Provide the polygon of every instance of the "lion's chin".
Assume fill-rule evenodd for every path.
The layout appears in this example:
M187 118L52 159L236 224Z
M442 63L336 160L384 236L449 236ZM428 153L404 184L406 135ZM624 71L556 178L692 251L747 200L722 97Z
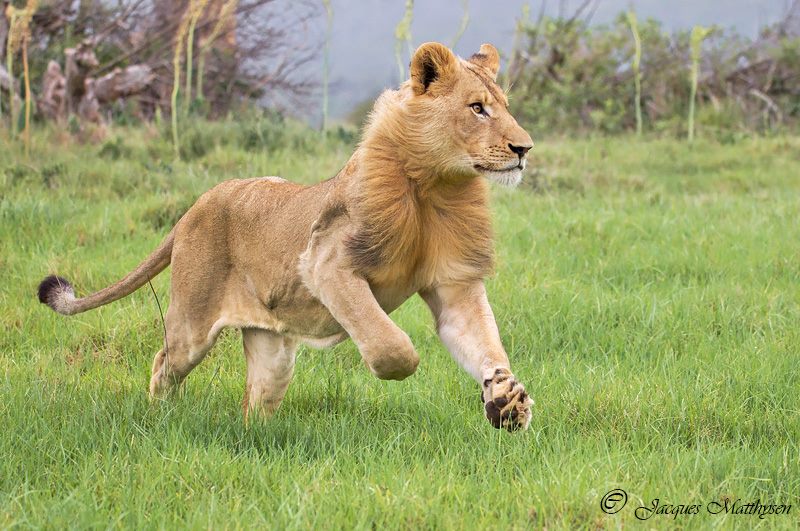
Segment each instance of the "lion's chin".
M522 176L522 169L517 168L500 171L483 171L483 176L488 179L501 185L509 187L515 187L521 182Z

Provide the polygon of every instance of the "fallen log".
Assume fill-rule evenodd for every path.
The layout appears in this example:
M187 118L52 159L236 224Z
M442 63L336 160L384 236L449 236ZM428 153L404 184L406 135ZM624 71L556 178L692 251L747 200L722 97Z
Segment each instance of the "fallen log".
M140 93L149 87L155 78L155 74L149 66L145 65L134 65L123 69L117 68L111 73L94 80L93 92L95 96L100 104L107 104L115 101L119 99L129 97Z
M65 68L63 72L59 64L51 60L43 77L39 106L43 116L50 120L63 121L70 115L76 115L83 121L102 124L101 106L110 104L120 99L137 95L148 89L155 79L155 74L149 65L134 65L123 68L117 68L112 72L98 78L89 77L99 64L93 49L94 43L93 39L86 39L76 47L65 50Z

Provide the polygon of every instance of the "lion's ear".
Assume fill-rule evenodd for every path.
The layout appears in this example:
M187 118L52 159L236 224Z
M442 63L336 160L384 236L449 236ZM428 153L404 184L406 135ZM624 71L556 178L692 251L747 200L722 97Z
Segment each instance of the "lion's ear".
M492 44L482 44L478 53L475 54L470 57L469 61L488 70L496 81L499 68L500 58L497 50Z
M434 42L430 42L421 45L416 51L411 61L410 70L412 87L417 96L426 93L432 83L446 80L455 74L458 63L456 56L444 45Z

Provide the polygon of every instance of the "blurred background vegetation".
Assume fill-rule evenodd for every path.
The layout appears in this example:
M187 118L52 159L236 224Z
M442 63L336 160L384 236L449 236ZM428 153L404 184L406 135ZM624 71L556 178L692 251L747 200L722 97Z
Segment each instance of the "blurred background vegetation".
M524 26L525 40L510 73L513 106L519 118L535 129L553 131L595 131L618 133L635 130L634 79L633 61L635 41L628 18L623 13L612 25L590 26L590 16L578 13L568 18L543 17ZM712 28L700 46L697 98L698 106L698 125L712 134L726 136L748 131L766 132L787 127L796 127L800 113L800 3L794 2L781 22L763 28L757 38L749 39L730 30ZM644 130L677 134L685 132L690 97L691 31L668 33L658 21L650 19L636 24L642 49L640 63L643 124Z
M371 99L356 106L344 120L331 120L328 115L330 25L337 12L330 2L307 0L179 0L168 2L145 0L0 0L4 16L0 20L0 138L30 140L29 128L45 122L84 141L106 140L110 126L145 124L172 141L176 157L209 148L194 122L234 120L247 123L233 137L267 145L288 120L334 129L334 134L349 140L371 107ZM782 18L751 37L717 27L669 31L656 19L637 20L635 11L623 12L613 23L597 25L591 21L599 0L582 0L571 13L560 9L558 16L525 4L519 15L511 48L503 51L505 69L499 81L509 90L514 115L536 135L636 133L692 137L694 132L726 142L744 136L797 130L800 116L800 0L788 3ZM415 2L408 0L395 32L398 65L401 71L414 44L410 29ZM459 31L451 40L456 43L470 21L470 4L465 0ZM321 23L327 31L305 31Z

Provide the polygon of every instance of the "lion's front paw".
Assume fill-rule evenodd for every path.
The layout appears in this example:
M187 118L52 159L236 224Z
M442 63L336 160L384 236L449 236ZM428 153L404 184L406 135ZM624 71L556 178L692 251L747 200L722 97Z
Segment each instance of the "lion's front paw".
M378 348L364 348L360 351L372 373L378 378L386 380L402 380L414 373L419 363L420 359L411 341L405 333L400 333L394 338L384 338L385 343Z
M522 384L516 381L512 373L507 369L495 369L494 375L483 382L482 399L484 403L486 417L495 428L503 427L510 431L527 428L531 418L530 410L532 401Z

